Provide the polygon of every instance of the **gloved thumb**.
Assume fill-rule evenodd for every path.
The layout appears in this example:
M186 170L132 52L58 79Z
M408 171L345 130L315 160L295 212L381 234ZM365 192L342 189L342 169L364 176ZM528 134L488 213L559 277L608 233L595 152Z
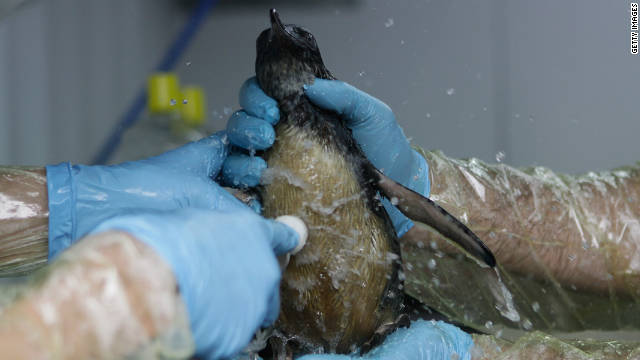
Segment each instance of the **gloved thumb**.
M226 134L223 130L210 136L194 142L189 143L160 155L143 161L155 164L161 164L166 167L183 171L199 176L204 176L213 177L218 174L227 155L228 151L228 142Z
M272 235L270 238L272 248L277 256L288 253L296 253L305 245L308 231L306 226L300 218L286 215L288 216L281 216L273 220L268 220L271 227Z

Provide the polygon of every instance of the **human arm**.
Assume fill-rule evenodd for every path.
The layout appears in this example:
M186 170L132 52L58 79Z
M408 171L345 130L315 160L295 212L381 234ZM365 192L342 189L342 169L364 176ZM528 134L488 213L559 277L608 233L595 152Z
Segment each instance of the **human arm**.
M476 159L460 160L450 158L439 152L422 152L429 162L433 183L431 197L455 216L466 220L468 225L492 250L503 267L511 271L597 293L607 293L611 290L622 295L635 294L640 288L640 269L637 256L640 243L640 166L632 166L612 171L574 176L559 174L542 167L519 169L500 164L487 164ZM457 252L432 233L423 232L427 239L437 241L439 248L451 253ZM415 228L413 232L423 231L423 228Z
M138 352L151 351L150 344L154 339L168 338L184 339L173 344L173 351L189 354L194 349L189 337L187 314L177 291L175 278L169 266L149 247L124 232L112 231L89 236L81 243L73 247L48 268L31 280L31 286L16 302L4 309L0 318L0 346L3 350L3 357L17 359L21 358L38 359L63 358L68 359L109 358L119 358Z
M46 173L44 168L30 167L7 167L0 167L0 276L25 274L45 264L47 260L48 216Z
M133 208L176 209L189 206L213 208L223 202L233 201L233 196L218 196L213 190L212 176L216 175L226 158L227 146L224 133L218 133L197 142L190 143L161 155L152 158L110 166L88 166L63 163L42 168L0 167L0 276L12 276L25 274L42 265L85 234L100 222L118 212Z
M119 215L102 223L85 239L61 254L40 282L36 281L33 287L3 313L0 324L6 324L0 335L5 335L18 325L25 337L10 347L22 355L27 351L41 351L42 357L109 358L135 355L142 351L169 351L187 356L193 352L193 347L184 338L186 328L190 329L195 345L195 353L206 359L227 358L243 348L260 325L269 325L277 318L279 307L278 289L280 269L275 256L293 250L298 243L298 234L286 225L260 217L247 208L239 210L226 208L215 210L189 208L171 211L138 211ZM159 340L166 344L155 346L149 344ZM8 335L7 340L14 340L13 335Z

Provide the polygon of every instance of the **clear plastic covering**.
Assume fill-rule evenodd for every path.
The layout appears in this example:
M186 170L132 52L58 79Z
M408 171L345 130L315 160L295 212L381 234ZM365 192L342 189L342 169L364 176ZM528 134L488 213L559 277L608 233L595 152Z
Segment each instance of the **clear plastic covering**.
M535 359L590 360L611 360L636 359L640 358L640 343L609 340L605 341L591 340L568 340L564 341L540 332L536 331L523 335L514 342L498 339L492 336L480 335L474 336L474 346L472 353L472 360L512 360Z
M46 264L48 245L48 213L46 174L44 168L12 167L0 167L0 277L22 275Z
M417 225L422 237L407 237L403 243L403 259L406 276L406 291L452 319L502 340L517 341L511 348L512 355L522 350L522 356L536 344L547 350L564 346L568 349L581 348L569 340L595 339L593 348L618 340L632 349L638 346L629 340L640 339L640 253L637 249L640 245L640 166L629 167L607 172L572 177L556 174L547 169L539 167L521 170L502 165L490 165L477 160L454 160L438 152L422 152L429 164L432 178L431 198L465 223L491 248L498 260L498 271L482 267L426 226ZM542 331L550 336L539 333L523 335L535 330Z
M3 309L0 319L0 342L4 351L11 351L11 346L7 346L7 338L11 336L24 336L29 344L28 349L31 358L40 358L44 353L46 358L82 358L109 359L113 358L162 359L186 358L194 352L186 310L177 290L176 284L170 268L154 251L122 232L107 232L88 237L64 253L50 266L33 275L25 285L19 287L19 296L17 300Z

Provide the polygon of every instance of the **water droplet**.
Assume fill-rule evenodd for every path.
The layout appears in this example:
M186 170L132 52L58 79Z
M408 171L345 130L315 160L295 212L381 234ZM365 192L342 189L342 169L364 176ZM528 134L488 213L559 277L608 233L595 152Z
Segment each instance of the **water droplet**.
M387 28L389 28L394 25L394 20L393 18L389 18L385 21L384 26Z
M186 67L187 66L190 66L191 65L191 61L189 61L185 62Z
M455 90L454 88L450 88L446 90L446 94L449 96L451 96L455 94Z
M520 114L519 113L515 113L517 114L514 114L514 117L517 118L515 119L520 118Z
M434 259L430 259L427 264L428 268L432 270L436 267L436 261Z
M568 254L568 258L570 261L574 261L576 259L576 255L572 254L570 254L569 256Z
M227 115L231 114L232 110L232 108L230 107L224 107L223 110L224 114Z
M403 41L402 39L400 42L401 45L404 45L405 43L404 39Z
M175 99L170 99L170 105L173 106L177 104L175 103L177 103Z
M366 75L366 72L365 71L361 71L357 73L359 74L358 75L361 77L364 77L362 76Z
M391 197L390 201L392 205L396 206L397 205L399 201L397 197Z
M184 104L188 104L188 99L183 99L182 103Z
M488 329L491 329L493 326L493 322L491 321L487 321L484 326Z
M430 113L426 113L425 117L426 115L426 118L431 118L431 114Z
M503 330L501 329L497 331L495 335L496 338L501 338L503 333Z
M540 304L538 302L534 302L533 301L532 306L533 311L537 313L540 309Z
M506 155L503 151L499 151L495 156L497 162L502 162L506 156Z
M484 108L481 110L486 111L489 109L487 107L482 107Z
M533 327L533 325L531 321L527 319L525 319L522 325L525 330L531 330Z

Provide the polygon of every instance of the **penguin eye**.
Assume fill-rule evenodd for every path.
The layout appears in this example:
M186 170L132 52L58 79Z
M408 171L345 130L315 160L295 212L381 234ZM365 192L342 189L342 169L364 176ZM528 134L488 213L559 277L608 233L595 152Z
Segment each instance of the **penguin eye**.
M310 33L306 33L305 37L307 42L308 42L313 49L317 48L316 40L315 40L314 36Z

